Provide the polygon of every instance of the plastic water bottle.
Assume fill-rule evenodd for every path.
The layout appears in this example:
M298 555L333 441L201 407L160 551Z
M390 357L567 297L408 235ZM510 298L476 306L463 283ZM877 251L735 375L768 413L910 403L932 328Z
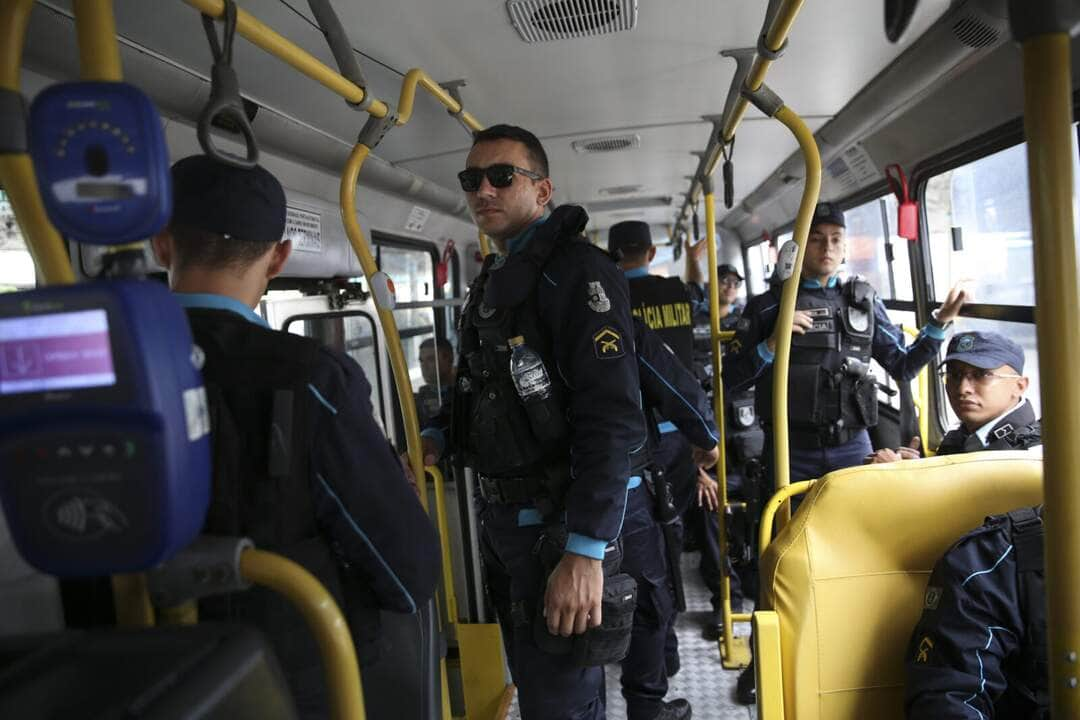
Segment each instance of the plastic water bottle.
M510 362L511 375L517 392L523 402L532 402L545 400L551 396L551 384L549 376L543 361L538 353L526 345L522 336L515 336L508 341L512 351Z

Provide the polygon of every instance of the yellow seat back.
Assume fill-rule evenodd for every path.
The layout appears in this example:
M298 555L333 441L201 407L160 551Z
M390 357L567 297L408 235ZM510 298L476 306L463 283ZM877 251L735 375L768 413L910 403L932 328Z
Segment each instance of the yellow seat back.
M851 468L829 474L811 489L795 516L770 545L761 562L763 607L777 612L780 625L785 718L800 720L903 720L904 653L911 631L921 612L926 583L935 562L963 534L983 523L983 517L1042 502L1042 461L1024 452L984 452Z

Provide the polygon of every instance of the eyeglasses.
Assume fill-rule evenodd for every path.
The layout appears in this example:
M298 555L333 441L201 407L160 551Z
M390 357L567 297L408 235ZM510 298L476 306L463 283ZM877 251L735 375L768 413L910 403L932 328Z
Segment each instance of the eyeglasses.
M463 191L468 192L475 192L479 190L483 180L485 176L493 188L505 188L512 184L515 173L520 174L533 180L541 180L544 176L530 170L509 164L495 164L484 168L470 167L458 173L458 178Z
M738 288L741 287L743 281L736 278L728 277L729 278L719 280L719 284L724 287Z
M974 385L981 386L989 385L998 379L1018 379L1023 375L1013 374L1000 374L989 370L976 368L969 370L943 367L939 369L939 374L944 380L947 385L960 386L965 379L969 379Z

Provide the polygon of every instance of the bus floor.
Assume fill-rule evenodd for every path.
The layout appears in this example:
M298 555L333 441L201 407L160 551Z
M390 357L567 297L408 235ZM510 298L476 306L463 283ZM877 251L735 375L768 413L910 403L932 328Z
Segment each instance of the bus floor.
M718 645L701 637L702 625L710 613L709 593L698 571L699 552L683 553L681 560L688 612L680 614L676 624L680 650L681 669L669 682L668 700L684 697L692 704L693 720L756 720L756 708L739 705L733 701L738 671L727 671L721 666ZM623 720L626 716L625 703L620 690L620 666L610 665L606 668L607 720ZM520 720L516 699L508 716L508 720ZM736 628L736 635L749 634L749 624L742 624Z

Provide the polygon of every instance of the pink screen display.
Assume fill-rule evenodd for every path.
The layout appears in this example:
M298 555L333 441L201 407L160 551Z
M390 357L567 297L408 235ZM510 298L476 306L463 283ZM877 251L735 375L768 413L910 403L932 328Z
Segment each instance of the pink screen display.
M96 309L73 312L49 314L0 320L0 395L109 386L117 383L112 358L106 310Z

